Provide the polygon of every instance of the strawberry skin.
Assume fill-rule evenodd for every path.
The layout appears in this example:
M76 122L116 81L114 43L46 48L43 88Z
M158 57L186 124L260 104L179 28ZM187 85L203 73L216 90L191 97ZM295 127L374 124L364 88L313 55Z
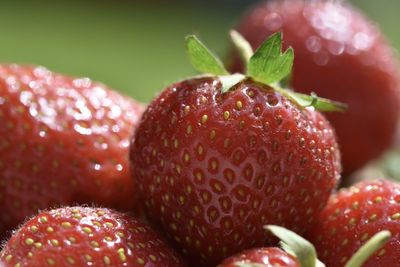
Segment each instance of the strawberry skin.
M45 266L124 266L137 267L141 266L164 267L177 267L184 266L183 262L159 235L146 225L126 214L103 208L75 207L66 207L42 212L29 220L18 230L14 233L1 252L0 259L5 263L5 267L18 266L40 267Z
M359 183L348 189L343 189L331 197L327 205L322 212L308 233L309 239L315 246L318 252L320 259L329 267L336 267L343 266L346 262L368 239L381 230L389 230L393 236L390 241L364 264L363 267L389 266L400 266L400 256L398 252L400 248L400 185L391 181L383 180L378 180L374 181L366 181Z
M259 264L255 266L264 267L278 266L283 267L301 267L298 261L291 255L278 248L272 247L266 248L258 248L245 251L237 255L230 257L222 262L218 267L237 267L239 263L250 263Z
M400 84L398 65L395 55L375 24L354 8L343 1L321 1L285 0L279 1L265 1L251 10L244 16L237 29L251 44L255 48L268 36L277 31L282 31L285 44L293 47L296 52L291 84L296 91L308 93L313 91L321 96L348 104L350 108L344 113L332 113L326 115L328 119L336 130L342 154L344 172L348 174L362 166L367 162L377 157L391 145L395 135L397 122L399 118L399 92ZM235 70L239 70L241 65L236 62ZM363 153L359 153L359 148L363 148Z
M32 216L39 209L76 203L95 203L124 210L132 210L136 204L135 195L137 195L129 164L128 149L132 132L139 120L143 107L134 101L112 91L102 84L93 82L87 78L77 79L54 73L42 67L13 65L0 65L0 150L0 208L2 212L0 219L0 232L3 233L24 220L26 216Z
M277 224L302 233L313 221L315 216L324 206L331 192L337 184L340 170L340 158L334 132L322 115L311 108L301 109L268 86L256 83L248 79L242 82L226 93L221 94L221 83L217 77L195 78L174 84L164 90L148 107L143 116L131 145L131 159L143 198L150 218L162 225L165 230L195 262L202 262L206 266L214 266L230 255L255 246L261 246L274 240L262 230L265 224Z

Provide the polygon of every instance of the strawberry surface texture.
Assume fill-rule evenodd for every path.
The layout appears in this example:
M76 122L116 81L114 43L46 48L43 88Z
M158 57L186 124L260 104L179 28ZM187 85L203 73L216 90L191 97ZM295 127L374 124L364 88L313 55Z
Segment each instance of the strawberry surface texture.
M392 236L388 243L381 249L376 252L362 267L393 266L400 266L400 256L398 252L400 248L400 184L385 180L377 180L375 181L367 181L359 183L347 189L343 189L331 197L327 205L324 209L307 235L316 248L321 261L325 263L327 267L337 267L344 266L347 260L373 235L382 230L387 230L391 232Z
M300 107L267 85L255 82L248 78L237 84L228 92L222 93L220 79L215 77L189 79L169 86L147 107L132 142L130 156L149 217L154 221L161 224L163 228L195 262L201 262L206 266L216 265L228 256L245 249L273 242L273 238L262 229L264 224L277 224L302 233L312 224L338 182L340 169L340 156L334 132L327 120L312 107L306 108Z
M34 267L57 266L113 266L117 267L121 266L137 267L141 266L152 267L181 267L185 266L181 259L159 235L146 225L126 214L103 208L77 207L67 207L46 211L44 211L30 219L17 230L1 251L0 258L5 267L25 266Z
M124 210L131 210L135 208L137 195L135 183L129 164L129 143L133 130L136 126L143 110L143 106L135 101L117 93L102 84L94 82L87 78L73 78L52 72L43 67L14 65L0 65L0 207L2 211L0 218L0 230L2 234L35 213L39 209L75 203L95 203Z
M284 267L301 267L300 263L291 255L284 251L279 248L269 247L271 248L257 248L245 251L237 255L232 256L221 263L218 267L236 267L241 266L237 264L246 264L246 262L250 266L265 267L271 267L275 266ZM250 264L255 264L251 266Z
M345 113L331 113L326 115L336 130L342 154L344 172L348 174L359 168L369 161L381 155L393 142L399 117L399 96L400 80L398 59L392 49L376 25L358 10L344 1L333 1L274 0L262 2L247 12L238 25L238 30L251 44L255 48L268 36L277 31L282 31L284 43L293 47L296 52L293 71L290 84L297 91L306 93L313 92L324 97L348 104L349 108ZM242 69L242 64L237 60L232 68L236 71Z

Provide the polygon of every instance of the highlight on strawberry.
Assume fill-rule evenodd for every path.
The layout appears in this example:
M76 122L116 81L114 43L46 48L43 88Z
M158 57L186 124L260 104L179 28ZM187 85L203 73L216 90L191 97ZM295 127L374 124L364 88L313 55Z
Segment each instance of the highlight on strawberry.
M187 36L186 49L192 65L202 74L170 85L149 104L132 139L130 159L137 178L141 195L145 204L148 217L165 231L194 263L209 266L215 265L228 256L248 248L273 243L274 239L262 230L264 224L281 225L302 234L311 226L319 212L324 208L329 196L338 183L341 169L340 155L333 128L319 111L344 111L345 105L312 95L300 94L282 87L281 82L290 74L293 64L294 52L290 48L282 54L282 36L279 32L271 36L253 53L242 37L233 32L232 38L246 61L247 72L230 74L217 57L212 54L196 36Z
M2 212L0 219L0 237L41 209L65 205L93 203L126 211L134 210L138 205L135 181L129 166L129 141L143 111L144 107L134 100L118 93L103 84L93 81L88 78L75 78L53 72L43 67L12 64L13 65L0 65L0 206Z
M296 57L292 74L288 82L296 91L307 93L314 91L318 94L333 100L342 101L350 106L345 113L330 113L326 116L336 130L342 154L342 161L345 177L381 155L393 145L400 117L400 66L398 56L376 23L349 1L305 0L262 0L244 13L242 18L238 20L237 30L249 41L253 48L258 47L266 37L277 31L283 32L285 45L293 47L296 52ZM239 60L239 56L236 52L236 62L230 68L236 70L243 69L244 65ZM235 53L231 53L229 59L233 59Z

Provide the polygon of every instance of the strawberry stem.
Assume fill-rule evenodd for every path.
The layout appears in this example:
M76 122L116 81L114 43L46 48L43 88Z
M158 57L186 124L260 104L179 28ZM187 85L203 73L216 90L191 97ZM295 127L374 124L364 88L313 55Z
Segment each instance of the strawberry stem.
M268 225L263 228L269 231L280 239L281 239L281 245L284 250L288 253L293 255L297 258L300 263L301 267L321 267L326 266L317 259L317 254L314 246L310 242L293 232L285 228L278 226L272 225Z
M382 231L376 234L357 251L346 264L345 267L361 267L371 256L373 254L383 246L387 243L391 236L391 233L388 231Z
M235 30L231 30L230 33L230 37L233 44L235 48L239 54L242 60L242 61L246 67L246 69L249 62L251 57L253 56L254 52L250 44L240 33Z

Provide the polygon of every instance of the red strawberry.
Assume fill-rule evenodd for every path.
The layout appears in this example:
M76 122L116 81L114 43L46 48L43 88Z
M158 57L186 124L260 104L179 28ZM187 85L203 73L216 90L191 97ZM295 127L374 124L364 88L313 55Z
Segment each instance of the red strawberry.
M325 265L317 259L315 248L311 243L295 233L278 226L269 225L269 226L264 227L281 239L281 243L283 250L275 247L252 249L226 259L222 264L218 265L218 267L270 267L274 266L287 267L325 267ZM350 259L346 264L346 267L361 267L368 260L371 255L380 249L387 243L391 236L390 232L386 231L382 231L376 234L361 247Z
M136 186L129 167L128 148L133 128L135 128L143 109L140 104L86 78L77 79L53 73L42 67L11 65L0 65L0 72L0 168L0 208L2 212L0 219L0 233L23 221L25 217L36 213L40 209L62 204L83 203L96 203L129 211L135 206Z
M75 207L66 207L42 212L29 220L18 230L14 233L1 252L0 258L6 266L31 267L54 266L131 266L176 267L185 265L178 256L164 241L160 236L146 225L126 214L103 208Z
M302 233L313 221L315 216L324 206L331 192L335 188L340 172L339 154L333 130L323 116L312 107L303 107L288 96L289 92L254 80L255 70L246 77L242 75L222 76L211 75L201 78L192 78L169 86L150 104L144 114L131 146L131 159L150 218L160 223L172 238L197 262L201 261L207 266L215 265L227 256L247 248L273 242L270 236L264 233L262 226L267 223L283 225ZM193 37L188 37L187 44L193 65L201 70L208 68L215 73L225 73L218 61ZM263 59L262 52L272 44L271 51L277 52L276 58L286 57L289 52L280 55L280 36L274 35L248 63L256 68L254 60ZM273 68L274 60L266 63ZM225 92L227 84L234 85ZM276 73L284 74L279 68Z
M284 251L278 248L274 247L270 247L268 248L258 248L245 251L242 253L231 257L226 260L221 264L217 267L238 267L242 266L255 267L269 267L273 266L288 267L302 267L295 257ZM248 264L246 265L238 265L240 264Z
M389 241L387 245L377 252L363 267L390 266L400 266L400 255L398 252L400 249L400 185L396 183L385 180L379 180L371 182L362 182L348 189L343 189L335 195L331 197L327 205L316 222L310 230L309 239L315 246L322 261L332 267L344 266L344 264L353 253L369 238L376 233L382 230L388 230L392 233L392 237Z
M400 109L399 100L399 90L400 86L397 60L390 47L375 24L354 8L344 1L333 1L273 0L265 1L251 10L241 21L238 30L251 43L253 47L257 47L266 37L276 31L283 31L285 44L293 46L296 52L291 84L296 91L308 93L314 91L319 95L347 103L350 109L344 114L337 113L326 115L336 130L343 157L343 164L345 173L350 173L372 159L377 157L392 144L394 137ZM237 63L234 69L241 69ZM362 153L358 152L362 147Z

